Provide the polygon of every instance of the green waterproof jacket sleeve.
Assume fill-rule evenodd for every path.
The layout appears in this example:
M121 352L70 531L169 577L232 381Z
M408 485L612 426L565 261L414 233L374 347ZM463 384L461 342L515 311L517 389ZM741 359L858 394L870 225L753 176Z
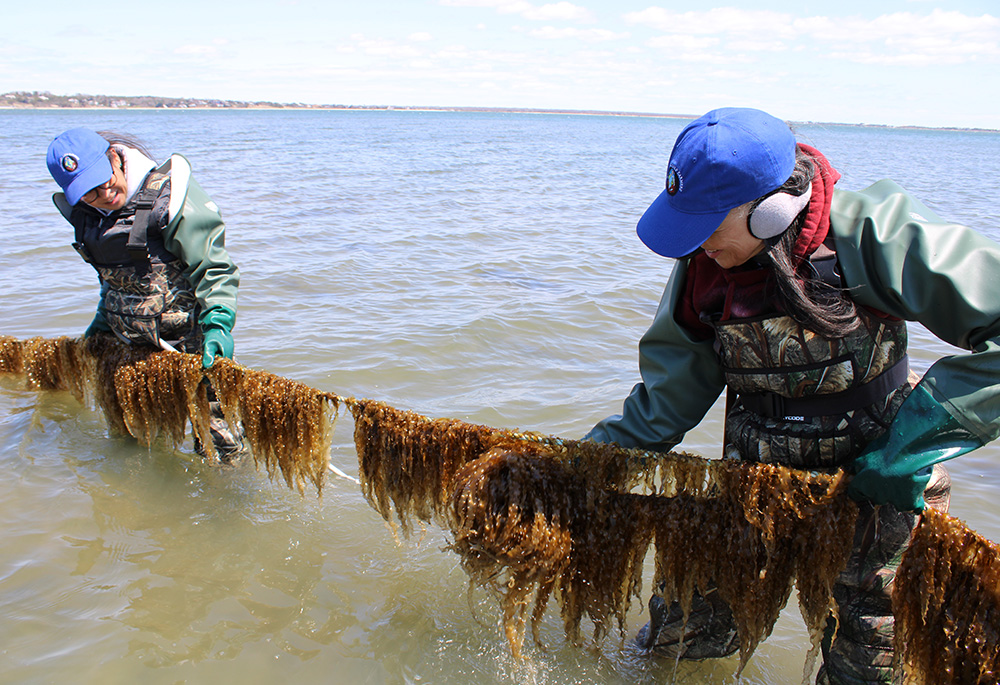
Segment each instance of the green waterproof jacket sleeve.
M949 355L932 364L919 384L948 412L955 421L983 444L1000 435L1000 245L968 228L947 223L891 181L881 181L860 192L836 191L831 212L831 224L842 277L856 302L909 321L917 321L942 340L973 353ZM908 410L909 401L904 402L897 419Z
M639 342L639 367L642 381L635 386L624 402L621 414L609 417L596 425L585 437L601 442L614 442L626 447L635 447L666 452L679 443L687 431L699 424L721 393L724 386L724 378L711 341L696 341L676 323L673 313L682 294L687 267L686 261L682 260L675 264L652 324Z
M239 279L239 271L225 248L225 227L218 207L194 179L186 173L190 168L181 155L172 155L170 212L167 225L163 230L164 244L169 251L176 255L187 265L184 274L192 286L201 310L199 323L204 324L213 312L223 308L235 317Z

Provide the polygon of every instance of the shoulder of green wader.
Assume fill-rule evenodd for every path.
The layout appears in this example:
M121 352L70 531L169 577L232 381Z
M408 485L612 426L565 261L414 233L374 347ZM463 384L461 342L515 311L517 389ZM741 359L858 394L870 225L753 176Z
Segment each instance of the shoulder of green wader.
M995 293L992 284L1000 273L1000 245L967 227L946 221L894 182L885 179L861 191L836 191L831 208L831 231L841 273L852 298L858 303L906 320L921 322L946 342L969 349L968 329L960 319L973 326L982 326L982 304L990 311ZM970 307L967 317L956 316L958 312Z
M831 222L840 268L850 295L856 302L909 321L919 322L940 340L976 354L953 354L940 357L925 373L921 383L960 424L984 443L1000 435L1000 405L997 401L1000 384L1000 244L965 226L947 222L891 181L881 181L862 191L836 193L831 211Z
M169 161L171 190L166 224L162 232L166 248L181 259L186 266L183 273L194 288L196 297L203 310L220 305L235 312L239 273L225 247L225 228L220 209L192 176L190 165L182 155L174 154Z

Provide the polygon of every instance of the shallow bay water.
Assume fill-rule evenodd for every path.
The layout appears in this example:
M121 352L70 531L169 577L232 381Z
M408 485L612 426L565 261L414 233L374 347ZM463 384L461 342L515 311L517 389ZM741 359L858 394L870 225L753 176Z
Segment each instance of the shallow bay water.
M44 155L49 139L72 125L126 131L144 139L159 160L176 151L188 157L197 180L223 209L229 250L242 271L236 339L237 361L343 395L377 399L427 415L578 438L598 420L615 411L637 378L636 342L651 320L671 264L646 250L634 235L635 221L661 189L669 150L685 119L446 112L89 110L85 111L0 111L0 333L20 338L80 334L91 320L98 279L70 247L71 229L54 209ZM496 600L480 589L468 595L466 577L437 527L398 542L351 481L331 476L321 498L309 490L302 497L246 463L235 469L212 468L191 454L191 445L146 447L109 435L100 412L63 393L28 392L9 379L0 381L0 606L0 682L200 682L222 679L245 682L506 683L665 682L674 676L674 665L643 657L627 644L646 619L644 600L634 602L623 644L614 634L597 649L565 645L558 612L550 607L541 632L549 650L529 647L522 663L511 659L499 627ZM886 176L895 179L943 216L1000 240L1000 133L910 130L802 124L797 136L823 151L844 176L840 187L859 188ZM954 481L952 512L992 540L1000 540L1000 446L990 445L949 464ZM745 683L798 682L807 645L794 599L743 674ZM678 666L677 683L731 683L736 660ZM688 451L717 456L722 416L718 405L682 445ZM349 416L339 418L330 459L347 474L358 473ZM918 369L955 350L912 325L910 355Z

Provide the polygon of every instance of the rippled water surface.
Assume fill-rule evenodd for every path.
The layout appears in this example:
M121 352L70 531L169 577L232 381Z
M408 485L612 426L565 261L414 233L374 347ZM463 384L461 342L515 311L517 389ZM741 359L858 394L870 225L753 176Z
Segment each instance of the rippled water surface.
M97 277L69 246L72 231L54 209L43 154L50 138L72 125L126 131L142 137L159 159L180 151L227 218L227 245L241 270L237 361L340 394L374 398L428 415L579 438L597 420L615 412L637 377L635 344L651 319L671 264L647 251L633 234L637 218L662 187L666 157L683 120L621 117L404 112L158 111L0 111L0 333L19 337L77 335L89 324L97 298ZM480 590L468 596L466 578L440 529L398 543L350 480L332 478L322 497L293 493L247 464L223 471L190 455L190 445L144 448L108 434L101 414L66 394L26 392L10 380L0 381L0 532L0 682L229 682L508 683L664 682L674 665L648 660L626 644L646 619L643 602L635 602L623 647L611 638L596 651L564 644L558 612L550 609L542 628L548 651L529 649L523 663L512 661L498 627L495 600ZM823 150L844 175L841 187L858 188L891 176L944 216L1000 239L1000 134L801 125L798 137ZM953 512L989 538L1000 541L1000 448L992 445L953 462ZM744 673L746 683L798 682L805 650L805 632L795 606L789 606ZM680 665L677 682L730 683L736 662ZM722 416L718 406L683 445L689 451L717 455ZM331 461L349 475L358 472L348 415L338 423ZM911 355L921 368L952 349L913 326Z

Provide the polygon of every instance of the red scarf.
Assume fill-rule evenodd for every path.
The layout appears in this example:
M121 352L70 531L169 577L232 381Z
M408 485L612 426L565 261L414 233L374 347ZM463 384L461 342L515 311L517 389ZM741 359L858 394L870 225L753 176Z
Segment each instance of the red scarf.
M712 328L700 319L701 313L721 313L721 320L750 317L774 312L773 285L770 279L770 270L761 268L753 262L730 269L724 269L700 250L689 261L684 293L675 315L678 322L692 334L706 339L714 335ZM815 172L812 181L812 193L805 219L792 253L800 259L807 259L826 239L830 226L830 210L835 184L841 177L820 151L801 143L797 146L809 156L814 165Z
M834 186L841 176L821 153L813 147L801 143L797 146L812 159L815 171L812 181L812 194L808 207L808 212L795 245L793 254L801 259L805 259L815 251L827 237L830 226L830 210L834 192Z

